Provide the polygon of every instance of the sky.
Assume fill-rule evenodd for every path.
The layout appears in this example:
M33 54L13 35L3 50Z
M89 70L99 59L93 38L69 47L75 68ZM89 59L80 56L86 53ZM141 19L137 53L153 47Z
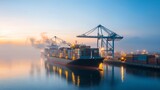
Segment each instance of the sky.
M0 0L0 44L9 44L16 43L21 44L25 42L26 38L33 36L38 37L40 33L45 32L51 36L58 36L70 42L74 42L76 40L81 43L84 43L94 45L96 44L95 40L89 39L77 39L76 36L84 33L90 30L100 24L106 27L120 35L124 37L124 39L115 43L116 50L132 51L137 50L141 50L146 49L150 51L160 51L160 0Z

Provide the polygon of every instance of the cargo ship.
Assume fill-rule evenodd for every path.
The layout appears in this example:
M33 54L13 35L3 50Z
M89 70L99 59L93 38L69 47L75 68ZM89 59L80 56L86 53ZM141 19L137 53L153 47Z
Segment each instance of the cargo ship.
M84 68L88 68L86 67L91 68L98 68L103 62L104 58L100 56L99 51L99 49L97 48L92 48L89 46L82 44L76 44L72 45L69 47L58 47L57 45L51 44L53 45L47 46L44 50L44 54L47 60L52 63L52 62L56 64L71 66L79 67Z

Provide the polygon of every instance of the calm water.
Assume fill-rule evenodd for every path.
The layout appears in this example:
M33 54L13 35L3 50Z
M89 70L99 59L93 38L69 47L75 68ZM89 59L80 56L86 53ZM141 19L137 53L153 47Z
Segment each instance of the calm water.
M117 66L104 64L103 71L93 70L78 69L71 67L67 67L55 65L51 65L51 64L44 61L39 52L41 52L39 50L25 49L22 52L21 49L17 50L14 52L10 49L13 52L8 52L7 50L0 48L1 50L0 57L0 90L62 90L60 89L67 90L126 90L130 89L145 90L160 90L160 71L149 70L139 69L131 67Z

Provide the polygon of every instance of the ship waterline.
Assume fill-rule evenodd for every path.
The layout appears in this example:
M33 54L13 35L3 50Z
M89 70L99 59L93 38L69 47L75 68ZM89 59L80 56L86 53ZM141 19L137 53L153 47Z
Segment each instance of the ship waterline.
M47 57L46 60L48 62L52 64L53 62L53 64L57 64L61 65L74 67L81 68L96 69L98 69L99 65L104 62L103 61L104 58L94 59L87 59L79 60L81 59L74 60L70 60L62 58L51 57Z

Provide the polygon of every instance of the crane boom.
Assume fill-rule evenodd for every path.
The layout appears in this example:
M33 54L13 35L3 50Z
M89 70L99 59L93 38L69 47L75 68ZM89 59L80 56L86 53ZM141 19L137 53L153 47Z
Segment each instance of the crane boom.
M51 38L54 43L58 45L60 45L64 44L69 46L73 45L72 44L56 36L55 36Z

